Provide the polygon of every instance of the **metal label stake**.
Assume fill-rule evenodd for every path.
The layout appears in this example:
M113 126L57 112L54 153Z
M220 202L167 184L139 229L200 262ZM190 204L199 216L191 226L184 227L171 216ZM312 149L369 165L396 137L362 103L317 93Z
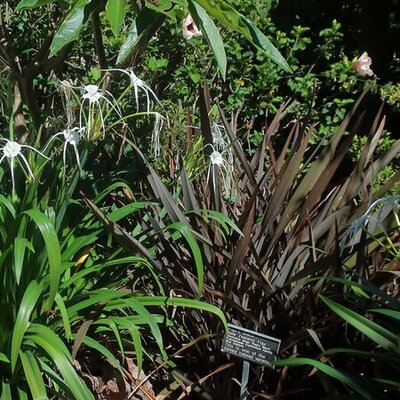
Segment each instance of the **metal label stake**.
M247 361L243 361L242 368L241 386L240 399L241 400L245 400L247 399L248 389L249 373L250 369L250 363Z
M243 359L241 385L240 400L246 400L248 393L248 386L250 366L250 362L266 366L273 369L274 367L273 363L276 359L279 351L281 340L276 338L272 337L244 328L232 324L228 324L228 329L223 340L221 351L237 356Z

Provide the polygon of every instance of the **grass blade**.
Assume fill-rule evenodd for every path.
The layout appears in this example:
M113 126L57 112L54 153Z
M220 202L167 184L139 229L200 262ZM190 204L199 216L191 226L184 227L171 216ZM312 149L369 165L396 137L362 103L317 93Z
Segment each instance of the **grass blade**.
M198 295L200 298L203 294L204 284L204 268L203 261L200 248L197 243L189 227L185 224L177 222L170 225L163 229L163 231L175 230L177 232L185 239L189 246L192 252L195 263L196 271L198 279Z
M50 285L50 291L48 303L48 308L52 307L55 296L58 291L62 269L60 244L54 227L48 217L37 209L32 209L25 212L36 224L40 231L44 240L48 257Z
M325 304L333 311L351 325L364 334L380 346L388 350L399 353L399 339L396 335L372 321L345 307L321 295L319 296Z
M29 338L36 346L44 351L56 365L70 391L76 399L93 400L95 399L85 384L74 369L72 365L72 358L64 344L58 336L47 327L37 324L32 324L29 330Z
M355 390L367 400L373 400L384 399L384 396L374 390L364 382L350 375L336 369L319 361L307 358L294 358L292 359L284 359L275 361L273 365L280 367L289 366L300 366L309 365L314 367L335 379Z
M28 384L30 390L33 398L33 400L44 400L48 399L44 382L42 376L41 372L37 363L34 355L29 351L25 352L20 352L20 356L25 374Z
M147 306L163 306L184 307L196 309L212 313L219 317L224 325L225 329L227 329L227 322L224 314L219 308L215 306L202 301L197 300L174 297L169 297L153 296L151 297L138 297L137 299L142 305Z
M32 281L27 288L21 301L13 331L11 343L11 368L14 373L23 338L30 324L30 318L33 311L35 307L39 297L42 292L42 288L36 281Z
M123 371L120 363L114 355L104 346L97 341L92 338L85 336L83 340L83 343L89 347L101 353L106 359L110 361L113 366L123 375Z

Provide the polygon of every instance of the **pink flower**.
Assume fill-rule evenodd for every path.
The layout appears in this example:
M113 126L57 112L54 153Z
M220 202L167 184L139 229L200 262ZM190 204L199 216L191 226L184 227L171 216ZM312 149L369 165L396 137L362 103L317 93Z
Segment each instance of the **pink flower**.
M371 76L374 74L371 68L372 61L367 52L363 52L361 56L357 59L353 60L352 66L354 71L359 75L362 76Z
M182 26L182 30L183 38L187 40L193 38L193 37L197 37L202 35L202 33L198 28L190 14L189 14L183 19Z

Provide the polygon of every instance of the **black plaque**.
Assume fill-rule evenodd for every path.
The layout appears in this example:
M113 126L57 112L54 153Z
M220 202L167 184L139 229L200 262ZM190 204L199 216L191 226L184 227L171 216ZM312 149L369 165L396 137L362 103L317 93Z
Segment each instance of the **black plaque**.
M246 360L273 368L275 367L270 363L276 360L281 341L280 339L275 338L244 328L232 324L228 324L228 330L223 340L221 351L234 355Z

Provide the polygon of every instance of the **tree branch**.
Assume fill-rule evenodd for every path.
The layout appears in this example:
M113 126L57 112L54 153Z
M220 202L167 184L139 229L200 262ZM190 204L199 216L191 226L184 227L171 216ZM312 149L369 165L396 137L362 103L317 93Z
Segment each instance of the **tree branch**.
M0 12L0 48L9 67L11 73L18 85L18 90L14 90L14 94L17 95L16 104L15 102L13 112L22 115L22 106L18 105L18 97L22 98L23 102L27 105L35 126L37 126L40 118L40 112L36 96L33 89L33 78L25 74L20 64L17 52L4 23L2 14ZM20 117L18 121L22 121ZM18 125L17 121L14 122ZM21 134L25 136L25 133Z
M99 61L99 65L101 69L108 69L108 64L105 52L101 29L101 22L99 16L99 9L97 8L93 10L91 15L92 29L93 29L95 44L96 51Z

